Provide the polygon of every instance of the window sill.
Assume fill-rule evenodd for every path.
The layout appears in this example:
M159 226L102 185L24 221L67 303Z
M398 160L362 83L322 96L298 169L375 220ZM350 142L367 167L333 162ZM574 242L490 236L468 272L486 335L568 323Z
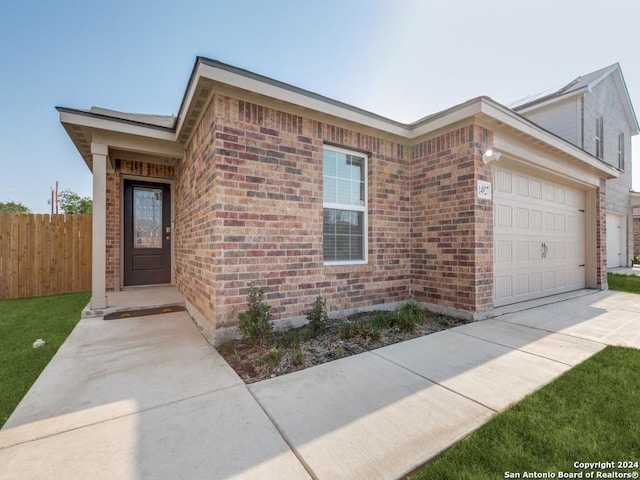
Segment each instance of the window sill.
M373 271L373 265L366 263L368 264L325 264L323 272L325 274L333 274L352 273L369 272Z

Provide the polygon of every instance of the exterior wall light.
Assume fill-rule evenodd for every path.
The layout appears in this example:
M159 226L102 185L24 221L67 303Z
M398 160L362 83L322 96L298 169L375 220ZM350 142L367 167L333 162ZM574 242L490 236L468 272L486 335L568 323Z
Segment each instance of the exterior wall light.
M483 154L482 157L483 163L487 164L491 162L492 161L498 161L502 158L502 154L491 149L487 149Z

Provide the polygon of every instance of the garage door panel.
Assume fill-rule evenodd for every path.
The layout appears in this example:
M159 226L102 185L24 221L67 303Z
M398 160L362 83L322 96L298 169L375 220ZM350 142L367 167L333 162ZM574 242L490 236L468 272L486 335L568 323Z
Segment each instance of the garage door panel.
M512 219L513 213L513 207L507 204L503 204L498 206L496 210L496 226L504 228L508 228L512 227L513 223Z
M516 215L517 219L516 224L517 228L522 229L528 229L530 224L529 220L530 212L529 208L518 207L516 210Z
M501 300L509 299L513 297L513 275L506 275L497 277L496 276L495 283L495 293L496 299Z
M542 274L538 272L534 272L529 275L530 291L529 293L533 294L537 294L541 292L542 290Z
M552 212L545 212L545 216L544 231L547 233L551 233L555 231L555 214Z
M584 205L584 192L545 180L496 168L494 178L500 186L494 192L494 243L495 305L498 306L585 287L585 263L584 212L580 212L580 207Z
M528 295L530 292L530 284L529 280L530 276L527 274L521 274L516 277L516 285L517 283L516 295L520 296L523 295Z
M547 202L551 202L551 203L555 202L555 184L545 183L545 198Z
M512 193L512 175L510 172L503 170L497 170L495 177L495 190L506 193Z
M509 240L500 241L496 242L496 250L495 254L497 263L512 263L513 259L512 250L513 242Z
M516 261L521 262L528 262L530 257L529 258L530 248L531 250L530 242L526 241L518 241L516 244Z
M529 195L529 181L528 177L520 175L515 175L516 183L516 192L518 195L528 197Z

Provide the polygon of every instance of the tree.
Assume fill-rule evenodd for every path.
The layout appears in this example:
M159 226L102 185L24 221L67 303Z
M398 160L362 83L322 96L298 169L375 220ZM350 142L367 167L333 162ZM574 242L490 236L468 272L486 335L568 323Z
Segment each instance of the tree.
M66 214L88 214L92 213L92 199L89 197L82 197L76 193L68 189L65 189L59 195L59 205L61 210Z
M0 212L7 213L30 213L30 209L21 203L19 202L7 201L9 202L0 202Z

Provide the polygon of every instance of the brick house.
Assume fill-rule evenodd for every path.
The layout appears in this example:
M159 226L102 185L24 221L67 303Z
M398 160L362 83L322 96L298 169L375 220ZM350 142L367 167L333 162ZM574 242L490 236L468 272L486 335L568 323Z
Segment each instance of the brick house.
M237 323L237 314L245 308L248 282L264 288L275 319L283 324L302 317L318 294L324 296L332 312L396 305L410 297L435 310L475 319L486 318L498 306L584 288L606 289L606 181L620 176L616 168L489 98L479 97L407 125L257 74L205 58L197 59L177 117L130 114L102 109L81 110L58 107L61 122L94 175L93 309L107 307L106 292L138 285L174 284L184 296L190 313L210 340Z

